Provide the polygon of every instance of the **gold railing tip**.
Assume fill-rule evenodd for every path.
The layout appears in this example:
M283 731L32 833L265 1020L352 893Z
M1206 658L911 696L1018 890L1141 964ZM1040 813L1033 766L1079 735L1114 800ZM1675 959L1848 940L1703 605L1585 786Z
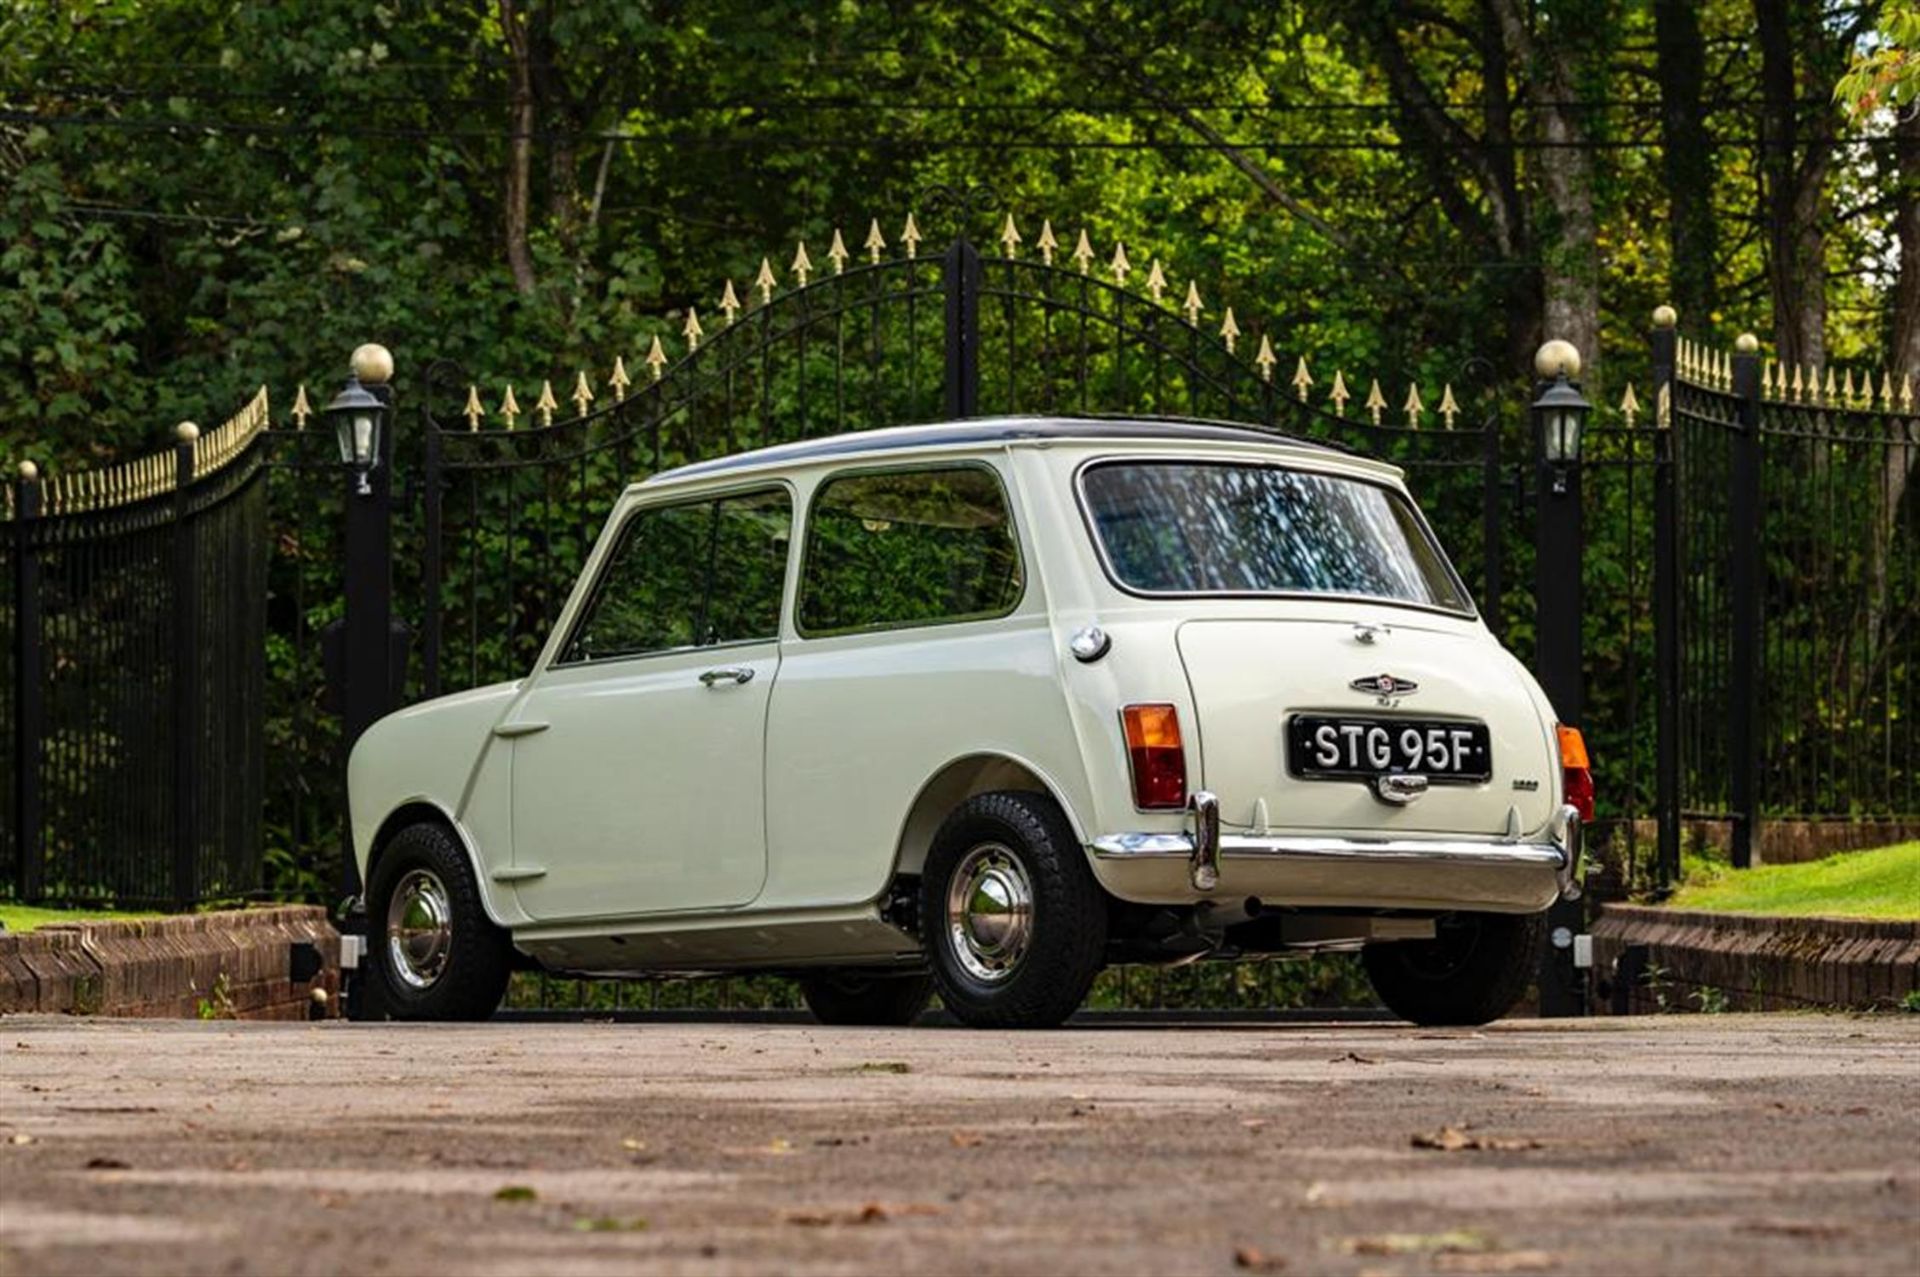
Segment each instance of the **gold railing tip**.
M833 232L832 240L827 254L834 266L835 275L843 274L845 263L849 256L840 229L836 226Z
M626 390L631 384L631 380L620 355L616 355L608 383L614 390L616 401L624 400Z
M862 247L869 253L871 263L875 264L879 262L881 254L887 246L885 242L877 217L870 220L870 229Z
M906 250L906 256L910 259L915 258L917 254L917 245L922 238L913 215L910 211L906 217L900 238Z
M1004 255L1010 258L1016 256L1017 247L1023 242L1013 215L1010 211L1006 216L1002 230L998 238L1004 249Z
M1146 281L1146 285L1154 301L1160 302L1168 285L1159 259L1155 257L1151 261Z
M1082 274L1088 274L1093 257L1093 252L1087 232L1084 227L1079 230L1076 245L1071 257Z
M523 411L517 401L513 387L510 383L506 388L502 401L497 411L506 419L508 431L514 429L517 418Z
M1344 406L1351 396L1344 378L1343 370L1337 368L1332 386L1329 395L1329 399L1335 406L1336 416L1344 417Z
M697 317L697 309L690 305L682 329L683 338L687 341L690 354L698 349L700 340L704 335L704 331Z
M1851 405L1857 398L1854 382L1850 367L1844 371L1842 390L1843 402Z
M1381 424L1381 415L1388 406L1377 378L1372 378L1370 382L1370 389L1363 406L1371 415L1373 424L1377 427Z
M1307 400L1309 388L1315 383L1309 371L1307 362L1303 355L1298 357L1296 371L1291 380L1291 384L1294 388L1300 401L1304 402Z
M1053 256L1058 247L1058 242L1051 224L1050 219L1043 218L1042 230L1036 244L1043 256L1043 263L1049 266L1053 265Z
M579 415L584 416L588 412L590 404L594 401L595 396L584 369L577 373L576 383L570 399L577 406Z
M797 278L801 287L806 287L808 276L813 272L814 266L808 254L804 240L799 240L797 250L790 267Z
M555 398L550 380L543 380L541 392L535 406L535 411L541 415L543 427L551 427L553 414L559 405Z
M1902 412L1912 412L1915 400L1911 374L1903 374L1900 396L1900 404Z
M1131 271L1132 267L1125 252L1123 242L1116 241L1115 251L1110 263L1109 268L1118 285L1124 286L1128 275Z
M657 333L652 338L648 352L643 361L651 368L652 379L657 382L661 379L667 359L661 339Z
M1269 338L1264 332L1260 340L1260 344L1254 362L1259 369L1263 380L1271 383L1273 368L1278 363Z
M1450 383L1443 383L1443 395L1437 411L1442 416L1447 430L1454 429L1455 418L1460 410L1452 390ZM1631 385L1627 391L1631 396Z
M760 291L762 306L770 303L772 291L777 283L768 257L764 256L754 282L754 287Z
M1197 281L1190 280L1183 307L1187 315L1187 320L1190 325L1197 326L1199 315L1204 312L1204 308L1197 285Z
M1219 333L1229 353L1234 353L1237 340L1242 333L1238 326L1231 306L1227 306L1224 311L1223 318Z
M1629 426L1634 425L1634 418L1641 409L1633 385L1629 382L1626 387L1619 405L1619 410Z
M470 383L469 392L462 413L468 423L470 431L477 431L485 413L476 385Z
M1834 370L1830 364L1826 371L1824 394L1825 398L1830 402L1837 397L1837 384Z
M296 395L290 414L296 423L296 430L304 430L308 417L313 414L304 383L298 383Z
M1419 430L1419 418L1425 407L1419 393L1417 383L1411 383L1406 401L1402 408L1407 416L1410 428Z
M730 277L724 283L723 292L718 304L728 324L733 323L738 311L742 308Z

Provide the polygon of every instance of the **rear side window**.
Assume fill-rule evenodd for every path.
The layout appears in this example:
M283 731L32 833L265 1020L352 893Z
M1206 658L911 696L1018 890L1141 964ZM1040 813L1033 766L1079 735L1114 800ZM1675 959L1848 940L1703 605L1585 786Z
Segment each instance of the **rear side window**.
M995 472L981 465L848 474L828 480L816 494L808 523L797 612L798 627L809 635L986 619L1009 614L1018 603L1023 589L1022 567L1005 493Z
M641 509L630 517L561 658L562 663L623 658L666 650L776 638L791 526L790 502L785 490L767 490L694 503Z

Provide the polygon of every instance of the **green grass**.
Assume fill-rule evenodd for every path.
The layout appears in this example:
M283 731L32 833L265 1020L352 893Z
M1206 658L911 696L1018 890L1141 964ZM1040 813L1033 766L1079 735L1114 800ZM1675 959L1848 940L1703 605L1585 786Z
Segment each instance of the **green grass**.
M1736 870L1720 867L1697 881L1688 881L1668 902L1669 908L1792 916L1824 916L1887 919L1920 919L1920 841L1869 851L1842 853L1814 862Z
M0 903L0 922L8 932L30 931L47 924L97 921L156 916L146 912L106 910L53 909L5 903Z

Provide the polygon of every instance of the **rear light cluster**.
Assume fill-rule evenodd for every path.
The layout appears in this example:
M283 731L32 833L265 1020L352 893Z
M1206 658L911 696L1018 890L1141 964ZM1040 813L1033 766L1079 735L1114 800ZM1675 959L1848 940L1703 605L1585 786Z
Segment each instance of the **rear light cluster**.
M1592 823L1595 812L1595 788L1586 747L1581 732L1576 728L1564 725L1556 725L1563 776L1564 801L1577 810L1583 823Z
M1125 707L1122 714L1136 806L1144 810L1185 809L1188 799L1184 750L1176 708L1170 704L1137 704Z

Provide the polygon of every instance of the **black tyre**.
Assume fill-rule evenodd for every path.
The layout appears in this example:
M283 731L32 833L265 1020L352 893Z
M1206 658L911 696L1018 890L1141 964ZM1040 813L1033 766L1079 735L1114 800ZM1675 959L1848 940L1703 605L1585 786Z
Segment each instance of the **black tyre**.
M1375 991L1390 1011L1420 1025L1480 1025L1502 1017L1520 1000L1537 970L1545 933L1545 914L1460 913L1439 919L1434 940L1370 944L1363 949L1362 962Z
M925 973L895 974L845 970L803 976L798 983L809 1010L821 1024L837 1026L911 1026L928 1005L933 989L931 976Z
M481 1020L490 1016L502 999L512 968L511 938L487 917L467 858L449 831L437 824L421 823L404 828L387 844L374 869L368 893L368 960L374 1007L390 1018L406 1020Z
M938 991L946 1008L965 1024L976 1027L1022 1028L1058 1026L1079 1007L1103 963L1108 904L1062 811L1045 795L1023 791L986 793L969 799L949 816L934 839L922 877L921 927Z

